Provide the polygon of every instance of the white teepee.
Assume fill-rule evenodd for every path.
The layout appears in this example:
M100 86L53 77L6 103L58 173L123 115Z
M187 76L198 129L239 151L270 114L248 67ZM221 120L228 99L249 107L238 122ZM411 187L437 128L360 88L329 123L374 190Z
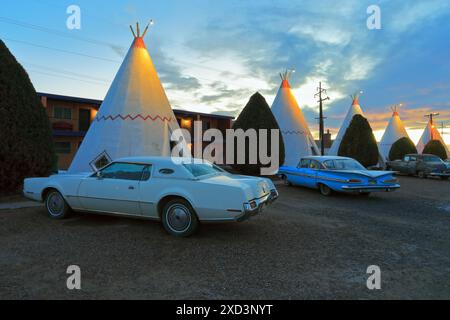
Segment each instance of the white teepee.
M100 165L120 157L129 156L165 156L170 155L170 135L172 131L179 128L178 124L160 81L150 56L143 41L148 25L141 36L138 23L135 31L130 27L133 33L134 40L114 80L69 169L69 173L95 170Z
M351 107L347 113L347 114L334 141L331 147L328 152L328 155L334 155L334 156L338 155L339 148L346 131L355 115L360 115L364 117L364 115L358 101L359 97L359 94L355 94L351 96L353 100Z
M284 74L280 74L282 81L281 85L271 108L279 126L283 138L285 149L285 158L284 165L289 166L297 166L301 156L312 155L319 155L319 151L302 112L293 94L288 81L290 74L287 70Z
M384 133L380 141L379 146L379 150L384 161L389 161L389 153L393 144L400 139L405 137L409 138L408 134L400 118L396 108L394 107L392 116Z
M438 130L432 121L429 121L424 131L417 144L416 148L418 152L418 153L422 153L427 143L432 140L438 140L441 142L445 149L447 154L447 157L450 157L450 153L448 147L444 141Z

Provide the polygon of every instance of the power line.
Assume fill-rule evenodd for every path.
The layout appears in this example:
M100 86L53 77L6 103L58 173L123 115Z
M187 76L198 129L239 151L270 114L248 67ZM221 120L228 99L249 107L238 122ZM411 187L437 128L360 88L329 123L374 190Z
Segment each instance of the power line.
M8 38L2 38L8 41L19 43L31 46L52 50L69 54L76 55L84 57L111 62L118 63L121 61L100 57L86 54L67 50L56 48L46 46L33 43L25 41L12 39Z
M83 37L71 34L57 30L29 23L6 17L0 16L0 22L1 22L18 26L35 30L63 37L86 42L93 44L116 48L122 50L126 50L126 48L115 44L90 38Z
M93 84L104 86L106 86L106 84L93 81L80 79L67 76L63 75L58 75L40 71L31 69L27 70L27 71L44 75L60 78L70 79L71 80Z

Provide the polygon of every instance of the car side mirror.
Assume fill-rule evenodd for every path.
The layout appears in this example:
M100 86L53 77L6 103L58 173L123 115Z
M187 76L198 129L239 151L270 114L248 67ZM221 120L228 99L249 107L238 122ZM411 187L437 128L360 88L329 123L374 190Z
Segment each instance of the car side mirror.
M103 179L103 176L101 171L97 171L96 174L97 179Z

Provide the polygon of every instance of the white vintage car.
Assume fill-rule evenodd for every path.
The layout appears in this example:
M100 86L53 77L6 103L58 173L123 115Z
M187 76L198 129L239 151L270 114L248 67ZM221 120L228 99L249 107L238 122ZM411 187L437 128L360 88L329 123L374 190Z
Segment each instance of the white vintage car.
M64 219L72 210L128 216L160 220L167 231L174 236L189 236L197 229L199 222L211 222L242 221L259 212L278 197L278 193L271 179L236 175L231 174L211 163L203 160L187 158L153 157L135 157L118 159L94 173L66 174L59 174L44 178L28 178L24 180L24 195L31 199L44 202L50 218Z

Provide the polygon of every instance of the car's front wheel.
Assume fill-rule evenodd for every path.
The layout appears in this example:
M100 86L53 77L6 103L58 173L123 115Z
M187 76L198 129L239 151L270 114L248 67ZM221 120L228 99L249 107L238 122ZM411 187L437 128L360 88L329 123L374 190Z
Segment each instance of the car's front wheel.
M67 217L70 213L70 208L61 194L61 193L56 190L52 190L47 193L45 200L45 204L47 211L48 215L53 219L63 219Z
M196 214L192 207L186 200L182 199L175 199L168 202L164 207L162 213L162 222L164 227L169 234L179 237L187 237L193 234L198 228L198 219Z
M421 171L418 171L417 173L418 177L422 179L425 178L426 178L426 176L425 172Z
M319 186L319 190L322 195L326 196L330 196L332 193L332 189L326 185L324 184L320 184Z

